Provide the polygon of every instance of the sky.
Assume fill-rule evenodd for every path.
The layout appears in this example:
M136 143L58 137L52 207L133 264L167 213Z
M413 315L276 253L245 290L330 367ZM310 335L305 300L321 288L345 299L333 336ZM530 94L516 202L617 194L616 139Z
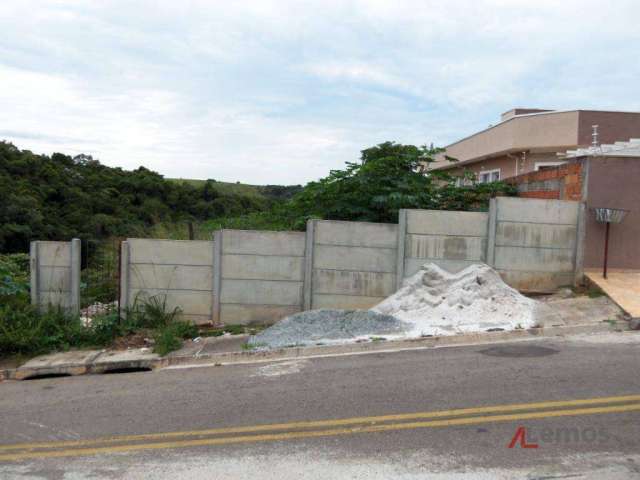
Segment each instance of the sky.
M636 0L587 1L557 0L273 1L16 0L3 2L0 11L0 138L37 153L90 154L105 164L130 169L143 165L170 178L197 178L257 184L303 184L359 158L360 150L385 141L442 146L497 122L501 113L514 107L640 110L640 28L640 3Z

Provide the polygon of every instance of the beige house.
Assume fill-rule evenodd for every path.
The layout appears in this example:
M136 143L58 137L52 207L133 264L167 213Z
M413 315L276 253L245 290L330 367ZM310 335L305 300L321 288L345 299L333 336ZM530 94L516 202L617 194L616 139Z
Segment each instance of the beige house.
M515 108L502 114L500 122L447 146L445 153L439 155L429 169L448 169L455 173L461 173L465 170L474 173L478 182L487 182L499 180L559 165L565 161L557 154L592 145L594 141L598 144L609 144L640 137L640 112L630 112L583 110L559 111L536 109ZM445 155L457 159L456 163L445 159Z

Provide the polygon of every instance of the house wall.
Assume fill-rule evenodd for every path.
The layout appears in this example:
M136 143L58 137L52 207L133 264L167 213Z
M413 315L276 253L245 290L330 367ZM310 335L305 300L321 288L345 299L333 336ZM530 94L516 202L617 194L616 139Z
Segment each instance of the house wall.
M562 161L555 152L541 153L534 153L526 152L524 159L521 153L509 155L501 155L493 158L489 158L463 166L447 170L454 175L461 175L465 172L472 172L478 178L480 173L497 169L500 169L501 179L503 180L536 171L536 166L547 164L551 166L558 162ZM556 199L562 197L552 197Z
M595 216L592 210L595 207L607 207L627 209L628 213L621 224L611 225L610 232L608 264L610 268L633 269L640 269L640 158L634 157L623 158L609 157L600 158L592 157L588 159L588 171L586 228L584 264L586 268L601 268L603 264L604 236L605 226L595 221Z
M508 183L514 184L517 188L519 197L524 198L552 199L578 201L582 200L583 191L584 171L582 167L582 162L578 160L572 160L567 163L554 168L530 172L506 179Z
M474 172L496 168L503 168L502 179L516 174L515 167L508 164L512 160L505 155L510 152L519 155L523 151L527 151L527 158L524 162L520 161L517 170L518 174L534 171L536 162L557 161L556 153L580 147L586 147L592 144L592 125L598 125L598 142L602 144L628 140L632 138L640 138L640 112L625 112L578 110L566 112L552 112L536 115L528 115L511 117L496 125L465 138L447 147L446 152L437 156L438 161L430 165L430 168L448 168L460 172L462 167ZM444 159L445 154L462 162L478 159L472 163L451 168L451 163Z
M463 139L447 147L446 155L462 161L489 156L493 157L514 150L526 150L540 148L557 151L564 151L577 145L578 139L579 111L570 111L568 112L555 112L544 114L514 117ZM450 164L440 155L438 163L432 165L432 167L448 166Z
M598 140L600 144L610 144L620 141L628 141L632 138L640 138L640 113L627 112L580 111L579 122L578 145L584 147L588 146L592 144L592 125L598 125Z

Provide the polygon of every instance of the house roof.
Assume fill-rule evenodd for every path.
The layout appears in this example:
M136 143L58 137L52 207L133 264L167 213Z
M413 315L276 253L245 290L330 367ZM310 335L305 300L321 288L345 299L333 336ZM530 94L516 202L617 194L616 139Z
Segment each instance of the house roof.
M605 144L597 146L593 146L586 148L582 148L567 151L566 154L562 155L563 158L573 158L589 156L613 156L636 157L640 157L640 138L636 138L626 142L616 142L613 144Z
M632 112L597 110L565 110L524 112L535 109L515 109L505 114L517 113L496 124L465 137L447 146L444 154L439 154L430 168L437 169L446 169L477 162L493 157L521 151L538 152L563 152L581 145L586 146L591 142L591 125L598 124L604 126L600 137L605 141L625 140L640 134L640 112ZM447 162L445 155L458 159L456 163Z

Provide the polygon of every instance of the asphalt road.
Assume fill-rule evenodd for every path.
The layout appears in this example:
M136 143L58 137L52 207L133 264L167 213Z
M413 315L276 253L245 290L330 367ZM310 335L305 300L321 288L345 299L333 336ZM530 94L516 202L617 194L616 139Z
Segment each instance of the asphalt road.
M278 478L446 478L463 479L526 478L531 479L576 478L621 479L640 478L640 334L611 334L587 337L300 360L236 366L167 369L156 372L46 379L0 384L0 479L52 478ZM509 448L520 426L520 434Z

